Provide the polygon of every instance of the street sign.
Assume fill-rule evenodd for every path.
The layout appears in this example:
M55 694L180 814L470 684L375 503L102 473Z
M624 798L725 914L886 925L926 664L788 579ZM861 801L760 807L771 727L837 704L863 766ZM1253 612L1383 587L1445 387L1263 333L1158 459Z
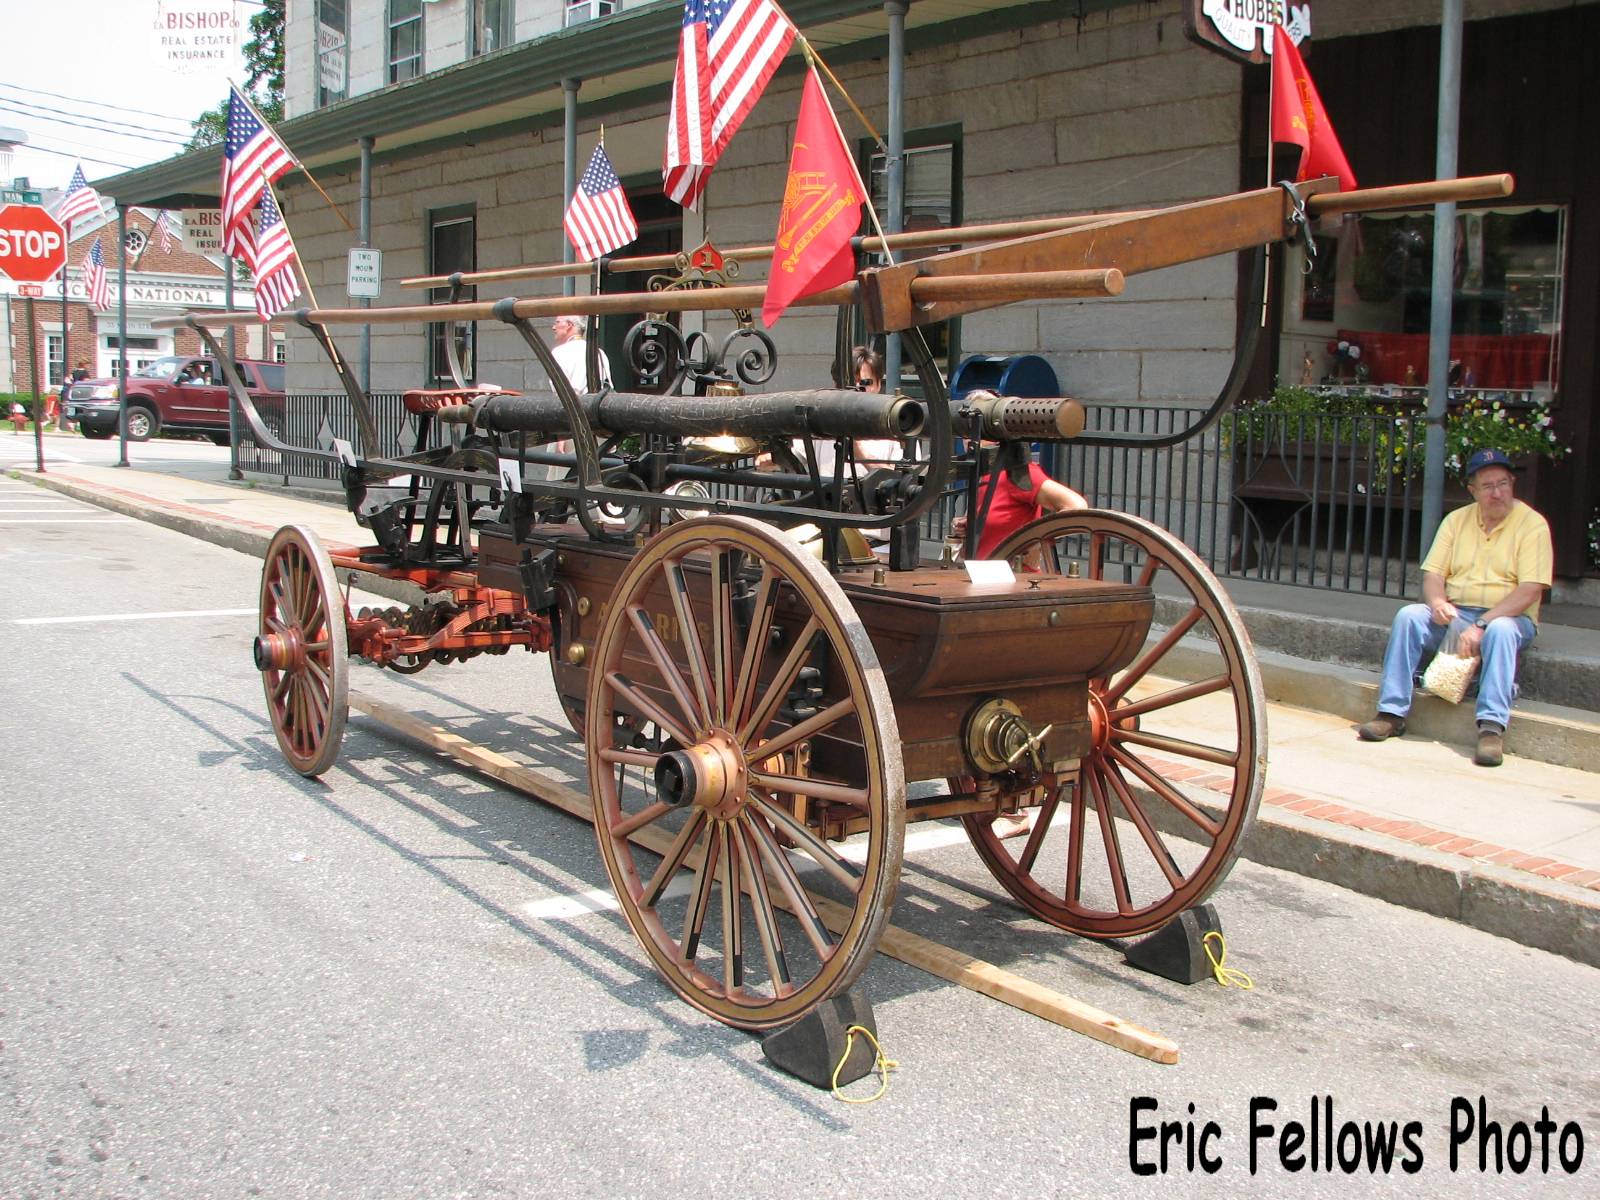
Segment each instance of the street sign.
M347 296L355 299L380 297L382 289L382 253L380 249L366 248L352 248L349 252L347 278Z
M0 208L0 272L20 283L41 284L50 280L62 269L66 261L66 238L62 225L41 207L11 204Z
M45 291L42 284L23 283L18 285L17 290L18 294L25 298L43 298Z

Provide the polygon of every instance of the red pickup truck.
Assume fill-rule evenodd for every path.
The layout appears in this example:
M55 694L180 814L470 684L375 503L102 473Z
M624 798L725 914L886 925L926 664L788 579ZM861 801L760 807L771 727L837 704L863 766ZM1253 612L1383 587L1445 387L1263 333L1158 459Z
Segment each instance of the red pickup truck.
M208 356L168 356L157 360L130 374L127 383L127 429L129 440L144 441L161 431L201 433L220 445L228 445L229 425L228 392L217 362ZM73 383L67 399L65 419L78 422L85 437L99 440L117 434L118 396L116 379L89 379ZM283 399L284 369L280 363L238 359L236 365L244 385L255 402Z

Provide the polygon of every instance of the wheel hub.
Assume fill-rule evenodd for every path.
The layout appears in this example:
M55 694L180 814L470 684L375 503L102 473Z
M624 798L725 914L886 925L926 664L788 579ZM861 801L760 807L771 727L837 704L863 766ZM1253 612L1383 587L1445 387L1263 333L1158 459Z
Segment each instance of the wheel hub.
M687 748L668 752L660 756L654 769L654 777L658 796L662 801L675 806L690 804L705 809L720 819L731 820L747 803L747 771L744 757L733 737L722 731L713 731L706 739Z
M280 634L260 634L251 647L250 653L256 661L256 670L297 670L306 664L306 639L299 629L286 629Z
M297 628L291 628L280 634L268 634L257 636L253 643L253 657L257 669L264 672L270 670L284 671L298 668L304 664L306 656L305 644L301 631Z

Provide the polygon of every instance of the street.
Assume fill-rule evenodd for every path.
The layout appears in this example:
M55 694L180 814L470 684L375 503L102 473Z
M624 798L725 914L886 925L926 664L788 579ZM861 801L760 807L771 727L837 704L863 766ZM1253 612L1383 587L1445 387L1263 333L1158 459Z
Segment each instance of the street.
M1600 976L1593 968L1242 859L1216 896L1232 965L1252 975L1254 990L1175 984L1128 968L1114 946L1081 941L1022 916L950 822L912 827L895 922L1175 1039L1183 1055L1176 1067L1146 1062L879 955L863 978L887 1055L899 1063L880 1102L850 1108L765 1064L758 1039L706 1019L668 993L614 909L590 828L351 716L340 760L318 783L295 776L278 755L251 655L259 561L17 482L0 479L0 682L10 740L0 880L0 1194L98 1196L775 1195L1114 1196L1148 1191L1147 1166L1184 1194L1222 1195L1257 1186L1307 1195L1594 1195L1600 1166L1600 1070L1593 1058ZM517 651L402 677L353 662L350 685L582 787L583 747L559 713L544 660ZM1341 1166L1346 1121L1403 1133L1390 1167ZM1523 1172L1478 1165L1483 1119L1498 1121ZM137 452L227 454L198 443L151 443ZM62 453L116 455L116 442L78 441ZM1548 1109L1547 1166L1534 1125Z
M129 461L151 466L164 463L164 469L180 472L183 464L204 462L225 463L229 460L229 448L216 446L203 438L156 438L143 443L128 442ZM119 439L88 439L79 434L47 432L43 438L46 471L52 462L115 465L121 456ZM35 437L30 430L23 434L0 433L0 468L15 466L32 467L36 460Z

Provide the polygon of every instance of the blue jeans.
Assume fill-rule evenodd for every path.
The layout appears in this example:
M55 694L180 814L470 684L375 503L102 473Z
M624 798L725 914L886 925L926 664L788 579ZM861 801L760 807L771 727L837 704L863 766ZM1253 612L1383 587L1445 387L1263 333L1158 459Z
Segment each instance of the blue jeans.
M1379 712L1406 717L1412 704L1415 674L1423 657L1437 650L1450 626L1434 623L1428 605L1418 603L1402 607L1394 618L1384 660L1378 707ZM1508 723L1511 705L1517 694L1516 675L1519 652L1535 638L1538 627L1525 614L1497 618L1490 622L1480 644L1481 661L1478 673L1477 721L1492 721L1503 728ZM1470 623L1482 615L1487 609L1457 606L1460 616Z

